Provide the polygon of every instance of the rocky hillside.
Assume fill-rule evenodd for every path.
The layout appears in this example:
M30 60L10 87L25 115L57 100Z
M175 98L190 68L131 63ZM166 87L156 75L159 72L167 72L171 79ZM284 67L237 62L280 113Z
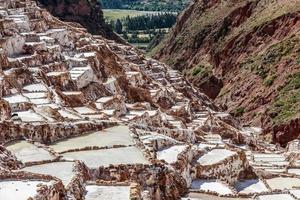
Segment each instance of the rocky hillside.
M77 0L73 1L65 0L38 0L41 4L45 6L54 16L56 16L65 21L76 22L80 24L87 29L90 33L95 34L101 35L109 39L117 40L115 41L123 43L125 42L122 39L114 33L110 27L106 25L100 3L96 0Z
M180 16L175 27L158 47L152 52L155 57L166 62L182 72L201 90L234 115L240 117L246 124L250 123L263 126L266 134L276 142L284 143L299 136L299 131L300 101L300 0L230 0L226 1L218 0L199 0L192 3Z

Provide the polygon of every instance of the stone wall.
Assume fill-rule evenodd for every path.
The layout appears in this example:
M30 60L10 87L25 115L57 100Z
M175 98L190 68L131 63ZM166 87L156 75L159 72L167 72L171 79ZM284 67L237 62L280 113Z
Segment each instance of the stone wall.
M95 123L89 122L67 123L44 123L40 124L24 123L17 124L10 122L5 121L0 123L0 144L19 139L30 139L42 143L47 144L72 136L80 135L87 132L92 131L98 131L112 126L117 124L114 122L101 122Z

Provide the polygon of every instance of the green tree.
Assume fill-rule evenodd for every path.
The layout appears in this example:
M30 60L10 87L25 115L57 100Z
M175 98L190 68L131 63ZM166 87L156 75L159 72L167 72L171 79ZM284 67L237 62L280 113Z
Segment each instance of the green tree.
M121 22L118 18L115 24L115 31L119 34L123 33L122 32L123 27Z
M124 31L123 34L123 38L126 40L128 40L128 36L126 31Z

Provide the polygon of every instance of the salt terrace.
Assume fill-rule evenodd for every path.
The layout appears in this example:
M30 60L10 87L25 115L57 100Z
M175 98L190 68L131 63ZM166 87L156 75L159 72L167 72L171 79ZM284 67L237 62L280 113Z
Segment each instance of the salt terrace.
M70 199L75 200L117 199L132 199L136 200L165 199L226 200L230 199L285 200L300 198L300 180L299 141L292 141L286 149L265 142L259 139L259 127L243 127L228 114L223 112L207 97L189 84L179 72L160 62L146 57L131 46L116 43L95 35L88 34L85 29L76 24L63 22L53 16L30 0L0 0L0 84L1 88L0 111L0 199L10 200L17 199L44 199L51 200Z

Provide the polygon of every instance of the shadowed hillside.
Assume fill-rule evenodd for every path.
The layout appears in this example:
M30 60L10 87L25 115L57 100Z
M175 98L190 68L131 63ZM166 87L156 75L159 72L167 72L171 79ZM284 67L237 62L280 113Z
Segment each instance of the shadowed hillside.
M94 0L71 0L73 1L67 0L38 0L41 4L45 6L54 16L56 16L65 21L76 22L80 24L87 29L90 33L104 36L105 38L112 39L124 43L124 41L112 31L110 27L106 25L104 19L102 10L101 5L98 1Z

